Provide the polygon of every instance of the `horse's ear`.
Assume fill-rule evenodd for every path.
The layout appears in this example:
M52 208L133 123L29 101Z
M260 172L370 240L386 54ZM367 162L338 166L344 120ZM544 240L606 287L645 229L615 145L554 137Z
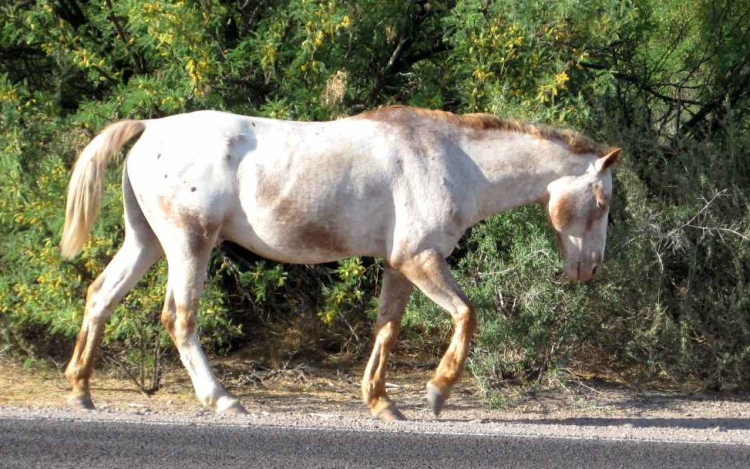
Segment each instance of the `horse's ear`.
M605 154L595 161L595 165L598 172L602 172L605 171L617 163L621 150L620 148L615 148L610 150Z

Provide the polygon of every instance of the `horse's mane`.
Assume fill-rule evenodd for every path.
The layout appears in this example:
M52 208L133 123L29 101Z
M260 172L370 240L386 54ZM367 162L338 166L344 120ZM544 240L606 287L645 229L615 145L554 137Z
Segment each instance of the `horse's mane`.
M587 154L592 153L601 154L606 148L592 139L571 129L561 128L548 125L536 125L510 118L501 118L491 114L483 113L475 113L460 115L445 111L411 107L398 105L366 111L356 117L378 120L397 121L405 114L420 116L449 123L458 126L482 131L489 130L501 130L526 134L548 140L557 140L565 144L571 152L578 154Z

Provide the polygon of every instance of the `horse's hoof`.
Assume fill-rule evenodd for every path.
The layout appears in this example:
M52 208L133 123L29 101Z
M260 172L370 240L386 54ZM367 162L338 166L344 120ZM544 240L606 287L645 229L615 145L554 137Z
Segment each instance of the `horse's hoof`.
M74 409L85 410L95 410L95 407L91 398L91 396L86 394L87 395L73 395L69 397L68 401L68 405Z
M239 416L248 415L247 411L237 400L235 403L217 412L222 415L228 415Z
M375 415L373 416L377 419L384 421L404 421L408 419L394 406L392 405L384 408Z
M431 383L428 383L426 387L427 391L427 398L428 402L436 417L440 415L446 400L447 399L439 389Z

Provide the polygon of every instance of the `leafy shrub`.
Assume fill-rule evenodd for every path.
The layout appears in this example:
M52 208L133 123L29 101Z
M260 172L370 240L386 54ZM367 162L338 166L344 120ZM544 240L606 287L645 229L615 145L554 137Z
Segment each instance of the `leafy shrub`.
M529 207L495 217L471 229L450 261L460 284L478 305L481 324L469 367L489 395L507 380L531 380L573 367L606 368L628 376L690 381L720 390L747 386L750 334L748 330L748 221L750 92L750 9L746 0L680 0L532 1L488 0L392 2L366 1L265 0L257 2L133 0L68 2L5 2L0 13L0 337L32 353L66 356L80 324L86 286L99 274L122 241L120 186L117 167L109 173L102 216L80 258L62 264L56 249L69 170L78 152L109 122L125 118L153 118L207 107L283 119L328 120L385 104L403 103L462 112L486 111L534 121L566 123L625 149L625 159L618 173L604 273L592 284L579 285L561 281L561 264L539 208ZM198 321L205 346L220 354L265 339L290 338L289 356L310 355L312 350L365 352L380 266L366 259L313 267L276 265L228 244L214 254ZM103 339L112 354L132 363L145 344L169 342L156 321L162 304L166 264L156 265L113 315ZM404 321L404 337L416 342L429 336L445 341L451 333L449 316L415 293Z

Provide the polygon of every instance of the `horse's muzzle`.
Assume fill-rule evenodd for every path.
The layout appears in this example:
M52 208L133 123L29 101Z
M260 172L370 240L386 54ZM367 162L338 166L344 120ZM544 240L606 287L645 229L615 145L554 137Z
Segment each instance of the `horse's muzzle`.
M595 256L596 258L589 261L578 261L566 262L564 266L564 273L570 279L584 282L593 278L601 269L601 256Z

